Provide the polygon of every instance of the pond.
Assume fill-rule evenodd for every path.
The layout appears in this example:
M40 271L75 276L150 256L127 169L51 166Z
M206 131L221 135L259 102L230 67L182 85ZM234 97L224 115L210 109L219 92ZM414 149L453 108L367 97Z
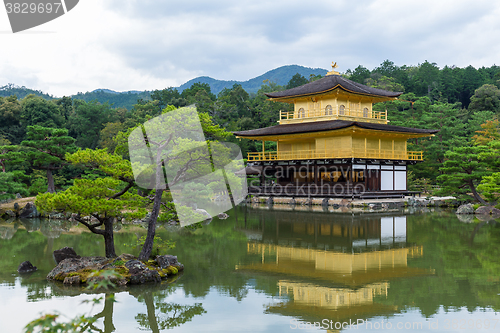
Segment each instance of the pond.
M160 226L156 232L161 238L174 240L177 248L170 250L185 266L185 272L174 281L166 281L160 285L145 285L113 291L116 302L107 300L93 306L83 302L104 294L91 294L78 287L69 287L46 281L45 276L55 265L51 251L67 246L73 247L79 255L103 255L104 245L100 237L66 221L29 220L0 221L0 332L21 332L27 323L44 313L58 312L66 320L82 314L90 314L99 318L95 325L95 332L163 332L169 329L176 332L290 332L298 329L302 332L329 332L346 330L369 331L403 330L410 332L499 332L500 325L500 225L494 221L461 221L450 211L370 213L308 211L302 207L279 209L261 207L241 206L229 212L230 218L225 220L216 219L200 228L179 230L169 226ZM115 241L117 253L139 254L131 245L147 230L139 225L124 225L116 232ZM40 270L28 276L20 276L16 271L19 263L28 259Z

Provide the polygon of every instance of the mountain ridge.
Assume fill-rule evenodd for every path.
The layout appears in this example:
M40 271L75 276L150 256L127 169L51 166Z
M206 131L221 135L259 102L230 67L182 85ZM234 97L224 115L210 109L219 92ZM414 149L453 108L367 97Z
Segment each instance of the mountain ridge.
M256 93L260 88L264 80L268 80L275 82L279 85L286 85L291 78L297 73L308 78L311 74L316 75L326 75L327 70L319 68L313 68L297 65L286 65L268 71L263 74L251 79L245 81L229 80L222 80L214 79L208 76L201 76L190 80L178 87L179 92L181 92L195 83L207 83L211 86L212 93L217 94L225 88L230 88L235 84L240 84L244 90L250 93ZM213 85L215 89L212 88Z
M205 83L209 84L212 93L216 95L226 88L231 89L234 84L239 84L249 93L256 93L260 88L264 81L268 80L279 85L286 85L295 74L299 74L307 78L311 75L325 75L327 70L319 68L313 68L297 65L286 65L268 71L263 74L245 81L229 80L220 80L207 76L202 76L194 78L177 87L173 87L181 93L184 89L191 87L195 83ZM74 99L81 99L88 102L94 100L103 103L113 104L114 107L124 107L130 110L140 97L145 100L150 99L150 95L152 91L142 91L134 90L119 92L105 88L99 88L85 93L79 92L70 96ZM29 94L34 94L47 99L53 99L60 98L41 91L17 86L13 83L0 87L0 96L4 97L16 94L20 100Z

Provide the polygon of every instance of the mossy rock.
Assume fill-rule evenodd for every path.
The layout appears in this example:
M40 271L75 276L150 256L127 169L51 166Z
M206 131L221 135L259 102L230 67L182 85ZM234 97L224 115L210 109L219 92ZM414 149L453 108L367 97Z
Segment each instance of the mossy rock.
M116 272L122 276L126 278L130 276L128 268L127 268L123 265L119 266L116 266L114 269L115 273Z
M79 276L82 283L86 283L88 278L88 277L95 271L86 269L87 270L82 270L74 272L62 273L60 273L55 276L55 280L63 282L64 281L66 277L70 277Z
M125 261L124 261L120 259L121 260L117 260L113 262L113 265L116 266L121 266L125 264Z
M115 271L120 276L108 277L110 281L120 286L127 284L134 284L148 282L159 282L163 279L171 280L171 278L179 273L183 268L182 264L176 265L170 264L163 270L157 260L149 260L145 262L141 262L131 255L121 255L120 257L109 259L103 258L95 261L92 257L82 258L83 263L89 262L89 265L83 266L80 262L76 263L72 263L75 267L61 267L59 266L49 273L48 279L64 282L65 279L73 281L79 280L83 284L87 284L92 282L101 280L103 276L94 273L105 271ZM56 272L62 269L62 272ZM176 263L176 257L174 257Z
M157 267L158 265L156 261L157 260L153 260L152 259L148 260L146 263L145 261L146 266L151 267Z
M168 275L174 275L178 274L178 269L174 266L169 266L166 268L162 270Z

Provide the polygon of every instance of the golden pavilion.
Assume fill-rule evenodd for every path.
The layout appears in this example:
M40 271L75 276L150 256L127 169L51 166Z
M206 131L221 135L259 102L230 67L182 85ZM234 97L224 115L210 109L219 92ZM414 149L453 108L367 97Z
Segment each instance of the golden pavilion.
M293 196L358 197L400 197L410 193L407 189L407 166L423 160L422 151L410 151L406 148L408 139L432 136L437 130L411 128L389 125L387 111L373 111L373 104L397 99L402 93L373 88L344 78L337 72L333 70L323 78L291 89L266 94L270 100L293 104L293 111L287 112L280 111L278 125L251 130L234 132L235 137L262 141L262 151L249 153L247 172L261 175L259 185L252 184L249 188L250 194ZM266 151L265 142L276 142L276 151Z

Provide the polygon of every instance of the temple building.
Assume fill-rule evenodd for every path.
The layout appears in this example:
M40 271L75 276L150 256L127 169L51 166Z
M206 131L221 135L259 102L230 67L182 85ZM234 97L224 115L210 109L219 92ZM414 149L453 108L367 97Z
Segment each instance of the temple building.
M389 125L387 111L375 111L372 107L374 103L397 99L402 93L372 88L344 78L337 72L333 70L323 78L291 89L266 94L270 100L293 104L295 110L288 112L280 111L278 125L251 130L234 132L235 137L262 141L262 151L247 154L248 171L260 174L260 182L249 187L249 193L254 194L293 196L362 197L400 197L408 194L407 185L407 166L423 160L422 151L407 151L407 139L432 136L437 130L411 128ZM265 150L266 142L275 142L276 151Z

